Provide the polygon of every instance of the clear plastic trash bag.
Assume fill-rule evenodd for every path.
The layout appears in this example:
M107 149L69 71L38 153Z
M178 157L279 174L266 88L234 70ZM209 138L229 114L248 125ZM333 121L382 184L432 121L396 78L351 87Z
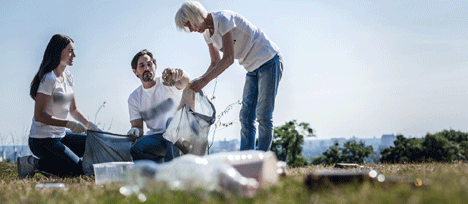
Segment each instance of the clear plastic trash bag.
M186 104L181 109L177 111L163 135L165 139L171 142L185 154L192 154L200 156L205 155L208 143L208 137L210 126L214 123L216 111L213 105L201 91L195 94L194 101L195 107L193 108Z
M90 175L94 174L93 164L109 162L132 161L132 158L130 154L130 149L133 143L132 138L126 135L122 135L105 132L89 130L88 129L87 134L85 150L83 158L83 170L86 175Z

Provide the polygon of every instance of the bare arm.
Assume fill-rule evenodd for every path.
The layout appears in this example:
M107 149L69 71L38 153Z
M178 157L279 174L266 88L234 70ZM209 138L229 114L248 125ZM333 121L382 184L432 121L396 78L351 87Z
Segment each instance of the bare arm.
M177 69L178 74L181 75L180 80L177 80L175 84L173 85L179 90L184 90L187 85L189 84L190 80L190 75L188 73L181 69Z
M138 128L139 130L139 135L137 136L142 136L143 134L143 119L139 118L141 119L137 119L130 121L132 129L133 128Z
M68 120L58 118L50 115L46 113L46 108L51 97L52 96L48 95L38 92L36 95L35 101L34 116L35 121L43 123L43 124L55 126L66 127Z
M210 44L208 44L209 51L210 55L211 61L210 65L206 72L206 73L211 71L217 64L221 59L220 56L219 52L214 46L211 42Z
M76 120L80 122L86 126L87 126L90 121L86 119L86 118L82 112L77 108L75 100L75 96L73 93L73 97L70 106L69 112L72 117Z
M211 64L206 73L198 79L193 82L190 87L193 91L198 92L208 84L212 80L217 77L229 67L233 64L234 60L234 48L232 38L232 31L227 32L222 38L223 48L223 57L218 61L214 67ZM219 53L216 55L214 51L214 46L213 48L209 47L210 55L212 60L212 64L217 61L216 57L219 57Z

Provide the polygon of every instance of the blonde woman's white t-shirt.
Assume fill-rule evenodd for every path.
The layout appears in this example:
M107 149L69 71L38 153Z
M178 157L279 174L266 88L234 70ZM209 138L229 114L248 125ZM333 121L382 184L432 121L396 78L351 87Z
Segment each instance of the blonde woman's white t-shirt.
M156 83L153 87L146 89L141 85L130 95L128 100L130 121L142 118L148 129L146 135L165 133L167 120L173 117L180 102L182 91L178 90L175 86L164 86L160 77L156 77Z
M226 34L227 32L232 31L232 36L234 48L234 58L238 60L240 65L242 65L248 72L253 71L274 57L279 51L279 49L276 44L271 41L259 28L255 26L242 16L240 14L226 10L213 12L211 14L213 18L214 29L214 33L211 37L208 28L203 34L204 38L207 44L213 44L219 51L223 51L222 36Z
M41 93L46 95L51 96L47 104L46 113L52 116L62 119L66 119L68 115L71 102L73 98L74 90L74 82L72 74L66 69L63 73L63 83L57 78L54 72L50 72L44 75L43 80L40 82L37 93ZM36 138L60 138L65 136L65 127L63 127L48 125L35 121L33 116L29 137Z

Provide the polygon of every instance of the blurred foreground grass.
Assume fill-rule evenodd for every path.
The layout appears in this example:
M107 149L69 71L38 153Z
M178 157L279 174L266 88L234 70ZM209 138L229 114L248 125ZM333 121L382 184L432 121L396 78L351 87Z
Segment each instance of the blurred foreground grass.
M371 168L388 177L398 178L402 180L418 178L430 182L430 186L416 187L406 184L381 185L374 183L351 183L344 185L319 189L312 191L308 190L304 183L305 175L313 170L325 170L334 168L327 166L313 166L301 168L288 169L289 173L286 177L281 177L279 183L260 190L255 197L251 199L235 197L226 193L217 193L205 194L198 192L186 192L163 190L155 190L146 195L147 199L145 203L442 203L468 203L468 163L429 163L425 164L400 164L396 165L384 164L365 165L366 168ZM94 178L86 176L74 178L53 179L37 175L33 178L21 180L17 178L16 163L10 163L0 162L0 203L143 203L135 196L126 197L119 193L120 184L112 184L100 186L94 184ZM36 184L43 183L64 183L67 189L35 189Z

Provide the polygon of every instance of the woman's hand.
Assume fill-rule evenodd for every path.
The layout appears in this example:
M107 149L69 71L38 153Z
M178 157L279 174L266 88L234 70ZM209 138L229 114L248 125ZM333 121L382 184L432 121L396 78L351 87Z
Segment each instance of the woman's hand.
M202 90L209 82L208 80L207 80L203 77L196 79L192 81L190 85L190 89L195 92L198 92Z
M100 128L97 128L99 127L90 121L86 126L87 130L102 131Z
M68 121L66 125L66 128L70 129L73 133L77 134L85 132L87 129L82 123L74 121Z

